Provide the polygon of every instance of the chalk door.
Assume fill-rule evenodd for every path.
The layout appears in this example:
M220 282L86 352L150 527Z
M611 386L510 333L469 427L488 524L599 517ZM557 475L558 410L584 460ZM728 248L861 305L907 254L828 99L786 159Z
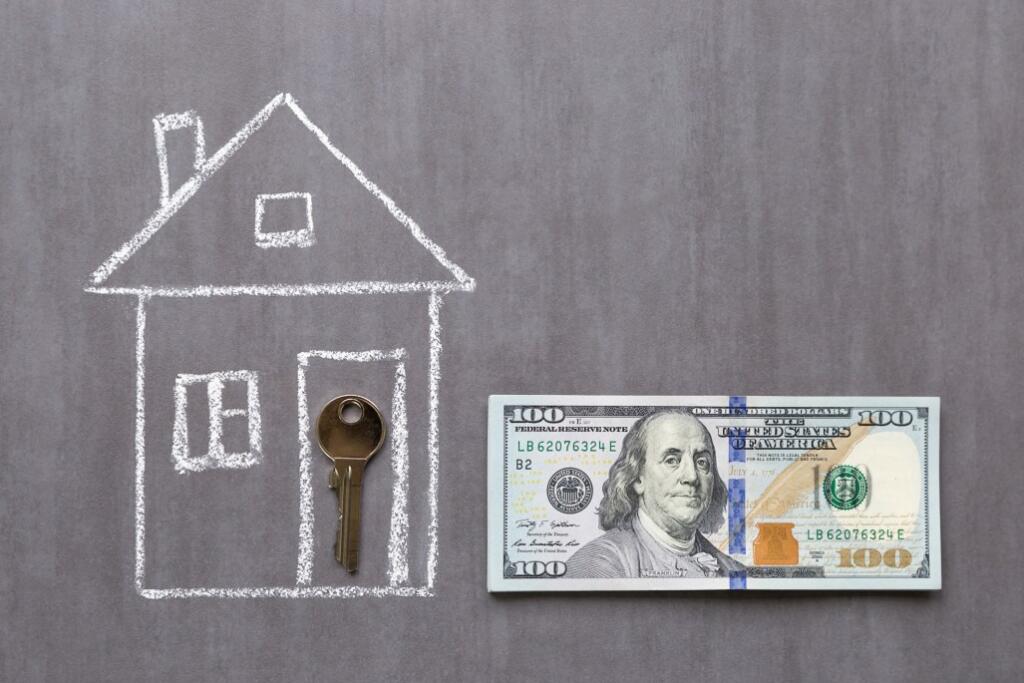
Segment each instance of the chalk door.
M406 417L406 353L404 349L348 351L311 350L298 355L298 403L300 483L299 491L300 511L297 580L298 586L335 586L374 587L401 586L409 581L407 552L409 528L407 510L409 463ZM359 566L356 574L350 575L334 558L334 545L338 521L338 498L328 484L333 464L320 450L316 436L316 422L322 408L333 398L345 394L365 396L381 410L388 430L385 444L366 466L362 491Z

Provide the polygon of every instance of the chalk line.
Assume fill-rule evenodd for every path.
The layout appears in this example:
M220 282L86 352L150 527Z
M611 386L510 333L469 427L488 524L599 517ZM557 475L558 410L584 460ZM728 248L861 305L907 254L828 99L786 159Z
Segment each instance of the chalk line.
M255 241L257 246L261 248L269 248L292 247L307 248L315 245L315 239L312 212L312 198L309 192L285 192L284 193L258 194L255 200ZM300 199L304 201L305 228L288 230L274 230L270 232L263 232L262 228L265 211L265 204L269 201L295 200Z
M315 523L313 499L313 447L310 437L311 428L305 374L311 359L359 362L391 361L396 363L395 378L392 401L392 466L395 477L392 488L393 498L388 549L388 580L391 587L408 581L408 518L407 514L408 480L408 450L406 418L405 348L387 350L376 349L357 351L312 350L298 353L297 400L299 416L300 484L299 488L300 512L299 544L296 581L300 587L311 583L315 552L314 539Z
M135 478L135 583L136 591L141 592L144 588L145 566L145 535L146 531L145 484L145 345L146 313L145 308L148 298L144 296L139 296L137 304L136 335L135 345L136 359L136 398L135 421L135 453L136 457Z
M360 351L311 350L299 354L300 362L308 363L309 358L315 358L332 360L362 362L383 361L401 361L407 359L407 354L404 348L381 350L375 349Z
M393 475L391 520L388 550L389 565L388 570L389 584L394 587L407 582L409 577L408 554L408 541L409 521L407 513L407 499L409 487L408 473L409 461L406 416L406 373L404 361L398 361L395 367L394 386L392 400L392 421L391 458Z
M150 599L175 599L205 597L210 598L348 598L365 597L434 597L435 593L430 588L416 587L376 586L372 587L358 586L280 586L276 587L204 588L141 589L139 593L144 597Z
M442 349L440 315L442 296L436 292L431 292L428 305L429 327L429 413L428 440L429 480L428 486L430 517L428 534L427 587L432 589L437 570L438 554L438 492L439 458L439 385L441 377L440 356Z
M468 285L445 281L394 282L384 281L349 281L345 282L310 284L258 284L222 286L204 285L180 287L139 286L135 287L86 287L85 291L90 293L131 295L153 297L194 298L222 296L297 296L401 293L473 291Z
M298 436L299 450L299 509L300 517L297 574L296 583L300 586L311 584L312 578L314 511L312 497L312 476L310 428L305 372L308 361L304 353L298 354L297 373Z

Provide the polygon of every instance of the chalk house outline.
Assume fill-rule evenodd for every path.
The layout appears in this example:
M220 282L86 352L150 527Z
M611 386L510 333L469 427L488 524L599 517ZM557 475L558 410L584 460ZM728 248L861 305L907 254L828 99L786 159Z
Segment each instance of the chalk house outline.
M161 183L160 205L137 233L113 252L92 274L86 292L134 297L136 301L135 358L135 462L134 493L135 591L149 599L206 597L223 598L341 598L367 596L434 596L438 557L439 387L441 379L442 328L440 314L445 296L452 291L473 292L477 283L440 248L417 224L316 126L288 92L276 95L221 147L208 157L202 121L195 111L157 116L153 121ZM296 580L294 585L150 588L146 580L146 349L147 304L159 298L359 296L424 293L429 330L424 344L428 359L428 426L426 440L429 474L426 579L422 585L409 585L408 454L411 439L406 432L406 359L413 349L307 350L298 353L298 466L300 527L297 532ZM151 239L277 111L289 111L318 141L452 277L427 280L355 280L314 283L197 284L184 286L113 286L106 284L113 274ZM387 585L371 586L312 585L312 567L314 560L312 459L319 456L310 445L305 375L310 358L393 364L392 423L398 427L393 438L392 509L388 556ZM312 197L301 191L254 196L257 247L309 247L313 239ZM260 236L261 210L267 197L302 200L309 225L297 231ZM175 189L170 181L166 139L168 133L181 130L193 135L194 162L191 176ZM259 399L244 410L219 408L220 385L214 385L210 400L217 428L222 417L246 418L259 446ZM244 378L252 395L258 395L258 371L236 369L208 374L212 383ZM191 471L200 471L208 467L249 467L259 462L259 448L219 463L207 459ZM176 452L179 473L186 469L187 452ZM207 377L183 373L181 383L195 383ZM184 411L180 388L167 387L176 393L176 410ZM320 549L318 557L331 559L331 554ZM182 426L177 423L179 450Z

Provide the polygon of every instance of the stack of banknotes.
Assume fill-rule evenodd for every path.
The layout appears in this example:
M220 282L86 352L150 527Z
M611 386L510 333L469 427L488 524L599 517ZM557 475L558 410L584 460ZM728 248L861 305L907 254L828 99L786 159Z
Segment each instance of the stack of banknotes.
M939 398L894 397L619 396L495 395L489 402L488 508L488 590L493 591L729 590L755 589L809 590L935 590L941 587L939 508Z

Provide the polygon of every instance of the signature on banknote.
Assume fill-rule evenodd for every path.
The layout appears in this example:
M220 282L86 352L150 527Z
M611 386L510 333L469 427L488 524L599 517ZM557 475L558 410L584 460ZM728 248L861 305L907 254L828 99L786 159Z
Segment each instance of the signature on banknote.
M515 521L515 526L518 528L534 529L547 527L553 529L578 527L581 525L570 522L551 520L542 520L520 519Z

